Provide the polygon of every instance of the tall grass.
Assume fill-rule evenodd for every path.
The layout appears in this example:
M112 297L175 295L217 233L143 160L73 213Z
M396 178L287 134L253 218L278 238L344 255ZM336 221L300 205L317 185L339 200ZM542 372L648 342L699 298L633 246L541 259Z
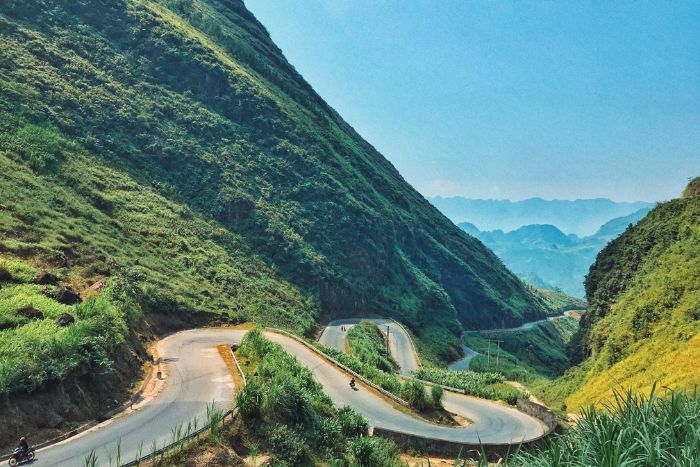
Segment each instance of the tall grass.
M519 397L525 396L523 393L507 385L503 384L504 378L502 374L493 372L483 373L464 370L456 371L431 367L425 367L413 372L414 376L420 379L459 389L470 395L493 400L504 400L513 405Z
M521 452L507 463L514 467L554 467L624 466L647 467L694 467L700 465L700 399L697 394L690 395L683 393L672 392L666 397L659 397L658 389L655 384L649 396L628 391L624 393L615 392L613 402L606 404L599 409L592 407L584 410L578 424L568 432L555 438L546 446L534 452Z

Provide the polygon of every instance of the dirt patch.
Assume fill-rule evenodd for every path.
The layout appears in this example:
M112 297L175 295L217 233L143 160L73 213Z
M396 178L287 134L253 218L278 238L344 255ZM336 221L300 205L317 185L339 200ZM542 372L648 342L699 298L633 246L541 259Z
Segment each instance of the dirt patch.
M458 426L462 427L471 425L473 422L466 418L450 412L444 409L439 409L431 408L417 413L424 419L434 424L457 427Z
M225 363L232 377L234 384L234 395L241 391L244 386L243 378L236 365L231 349L232 348L228 345L223 344L216 347L221 357Z

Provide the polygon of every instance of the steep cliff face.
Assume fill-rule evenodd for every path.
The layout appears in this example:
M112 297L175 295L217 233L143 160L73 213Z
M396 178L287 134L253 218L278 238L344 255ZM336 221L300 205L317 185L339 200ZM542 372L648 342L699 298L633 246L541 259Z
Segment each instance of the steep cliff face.
M589 306L582 318L579 332L574 340L573 351L581 364L555 385L564 389L566 404L571 408L610 398L612 388L630 387L647 391L655 381L670 388L691 390L700 383L700 375L696 367L700 352L700 197L693 195L692 189L686 189L684 197L660 204L636 225L632 226L600 252L586 279L586 289Z
M0 249L63 269L79 285L123 269L136 270L153 290L152 308L225 311L236 317L308 331L316 320L326 317L373 313L398 317L445 356L451 352L461 326L473 328L515 324L543 315L545 307L480 242L460 231L402 179L394 167L334 112L298 74L240 0L9 0L0 4L0 166L3 209L0 213Z

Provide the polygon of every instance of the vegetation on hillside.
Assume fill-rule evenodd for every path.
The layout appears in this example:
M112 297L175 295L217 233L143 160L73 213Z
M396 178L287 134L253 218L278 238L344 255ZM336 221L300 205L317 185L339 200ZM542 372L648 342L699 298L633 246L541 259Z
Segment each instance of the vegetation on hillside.
M443 359L459 352L460 323L469 328L518 323L544 315L546 307L480 243L455 227L402 179L396 170L333 111L296 72L241 1L187 0L10 0L0 4L0 180L0 248L59 270L80 288L121 268L137 268L155 295L151 308L228 313L233 321L251 320L308 333L319 316L363 312L391 315L405 323Z
M546 389L545 399L570 410L609 399L611 387L629 387L647 392L655 382L674 389L693 391L700 381L697 365L700 354L700 224L700 198L689 196L660 204L635 226L629 228L600 253L587 278L586 285L589 306L581 321L581 328L571 343L572 355L582 363Z
M523 397L524 394L508 384L504 384L505 379L502 373L492 372L487 373L464 370L457 371L431 367L429 368L422 368L413 372L414 376L422 380L432 382L464 391L464 393L477 397L494 400L503 400L514 406L518 397Z
M560 375L572 365L567 352L569 343L578 329L578 320L572 317L566 316L539 323L531 328L516 332L490 333L487 337L474 332L464 334L464 340L466 345L480 354L472 359L470 363L470 369L477 371L498 371L504 374L506 378L526 382L541 377L551 378Z
M73 373L101 375L112 370L111 355L118 345L124 343L127 332L128 311L136 311L119 298L118 286L114 284L99 298L91 298L81 303L67 305L55 300L61 290L57 285L37 284L38 271L25 262L0 256L0 397L20 392L29 393L49 383L59 382Z
M348 407L335 409L330 399L313 379L310 371L301 365L278 345L267 340L258 329L247 332L237 352L252 364L245 367L248 384L238 396L237 401L242 419L240 436L248 447L254 445L263 451L271 453L274 465L311 465L322 461L331 463L344 462L359 466L371 465L384 466L400 465L397 448L389 441L368 437L368 426L365 419Z
M366 364L373 366L379 370L392 373L398 371L399 366L390 355L387 355L387 348L384 336L378 327L373 321L365 320L354 326L347 333L347 340L350 353Z

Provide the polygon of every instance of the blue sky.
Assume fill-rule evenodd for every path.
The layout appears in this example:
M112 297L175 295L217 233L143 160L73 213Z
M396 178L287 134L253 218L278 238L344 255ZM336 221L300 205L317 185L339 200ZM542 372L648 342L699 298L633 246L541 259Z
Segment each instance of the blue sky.
M391 1L373 0L246 0L246 5L261 21L292 64L330 105L397 167L404 177L426 196L459 195L475 198L521 199L535 196L564 199L607 197L618 200L662 200L678 196L689 176L700 176L700 4L696 1L653 2L599 1L582 2L427 0Z

